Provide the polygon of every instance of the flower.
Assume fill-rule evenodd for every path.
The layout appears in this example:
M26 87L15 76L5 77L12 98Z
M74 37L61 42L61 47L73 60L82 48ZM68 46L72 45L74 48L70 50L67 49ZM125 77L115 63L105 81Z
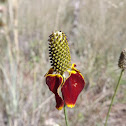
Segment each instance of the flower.
M118 63L119 68L123 69L124 71L126 68L126 49L125 49L121 52Z
M71 66L71 60L69 48L67 38L65 34L63 32L59 31L56 31L50 35L49 43L49 55L52 68L47 72L45 76L46 78L46 83L51 91L55 94L56 104L56 108L59 110L61 110L65 104L69 107L74 107L79 94L83 89L85 85L84 78L80 72L80 71L75 68L76 66L77 65L73 63ZM65 74L66 70L69 74L69 75L66 79ZM61 88L62 98L59 94L59 90L61 86Z

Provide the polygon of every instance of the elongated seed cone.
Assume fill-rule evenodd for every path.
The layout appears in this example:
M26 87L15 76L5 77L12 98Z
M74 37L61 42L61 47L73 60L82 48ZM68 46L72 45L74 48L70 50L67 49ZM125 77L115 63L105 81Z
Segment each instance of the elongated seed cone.
M126 69L126 49L125 49L121 52L120 57L118 63L119 68L124 69Z
M70 67L71 63L71 59L68 43L67 38L65 34L66 33L64 33L60 31L56 31L49 36L50 37L48 41L49 41L49 54L51 65L53 68L55 72L62 74Z

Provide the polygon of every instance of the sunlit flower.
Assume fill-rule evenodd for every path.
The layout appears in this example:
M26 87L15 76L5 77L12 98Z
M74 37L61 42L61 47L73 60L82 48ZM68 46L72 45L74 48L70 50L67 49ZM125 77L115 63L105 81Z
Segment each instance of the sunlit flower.
M46 83L51 91L55 94L56 104L56 108L59 110L61 110L65 104L69 107L74 107L78 96L83 89L85 85L84 78L80 72L80 71L75 68L76 66L76 64L72 64L71 66L71 60L69 48L67 39L66 35L62 32L57 31L48 36L50 37L48 41L49 41L49 55L51 63L52 68L47 72L45 76L46 78ZM61 87L62 98L59 94L59 91ZM65 77L65 73L67 72L69 73L68 77Z

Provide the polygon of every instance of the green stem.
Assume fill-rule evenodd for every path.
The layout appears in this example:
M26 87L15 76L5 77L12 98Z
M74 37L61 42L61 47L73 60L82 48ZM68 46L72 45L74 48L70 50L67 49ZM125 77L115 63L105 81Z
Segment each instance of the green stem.
M113 102L117 92L118 88L119 87L121 78L124 71L124 69L122 69L119 77L118 83L117 83L115 91L111 101L111 104L110 104L108 112L106 118L105 125L103 126L107 126L107 123L109 116L112 106Z
M65 120L66 126L69 126L68 122L67 111L65 103L64 104L64 110ZM64 75L62 75L63 77L63 84L65 80L66 79ZM64 98L63 97L63 99L64 99Z
M66 126L69 126L68 121L67 113L66 106L64 103L64 112L65 118Z

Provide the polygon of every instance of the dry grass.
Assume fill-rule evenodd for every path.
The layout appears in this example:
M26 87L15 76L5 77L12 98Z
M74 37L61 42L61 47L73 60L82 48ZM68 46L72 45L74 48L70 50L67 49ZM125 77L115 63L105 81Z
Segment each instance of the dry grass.
M63 111L59 111L55 109L55 101L54 97L47 87L45 83L44 75L50 67L48 55L48 36L55 30L59 30L63 31L67 34L71 51L72 62L75 62L85 78L86 83L86 87L79 97L76 105L74 109L68 109L68 113L70 125L77 126L103 126L110 101L112 95L119 75L118 60L121 50L126 47L126 1L122 0L63 0L41 0L37 1L33 0L19 0L18 7L18 19L14 16L13 9L13 3L11 7L7 2L0 5L5 7L4 18L7 25L0 27L0 100L0 126L65 126ZM125 106L126 102L126 80L124 75L110 116L109 123L110 126L125 126L126 124L125 120L126 110ZM18 49L20 53L16 54ZM15 20L18 20L17 25ZM19 49L17 48L19 43ZM17 56L19 57L17 62Z

